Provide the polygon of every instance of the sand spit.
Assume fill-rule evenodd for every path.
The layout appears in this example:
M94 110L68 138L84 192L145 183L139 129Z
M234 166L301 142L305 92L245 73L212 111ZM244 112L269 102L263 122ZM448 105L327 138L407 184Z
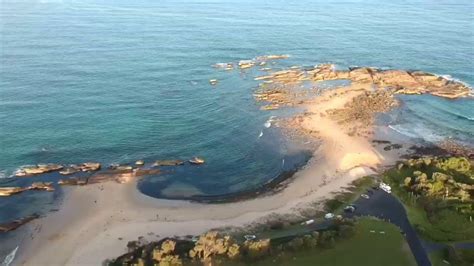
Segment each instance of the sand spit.
M100 264L104 259L117 256L126 251L126 243L140 236L156 239L167 236L194 234L198 234L216 227L239 226L254 222L274 213L289 213L298 208L303 208L306 204L324 199L359 177L374 173L370 168L387 162L383 154L373 148L369 140L361 137L350 136L342 131L336 123L326 118L323 125L309 118L303 124L309 129L319 131L323 142L308 165L295 176L294 181L279 193L240 202L220 204L204 204L154 199L139 193L133 183L122 185L114 183L105 183L75 188L68 192L61 210L33 223L32 238L20 252L19 262L26 265L53 264ZM341 99L325 95L327 109L335 106ZM346 101L350 100L351 94L346 94Z
M106 259L115 257L126 252L126 243L142 236L150 240L157 240L164 237L200 234L214 228L240 226L264 220L270 215L292 213L313 203L326 199L359 177L372 174L381 167L394 164L403 151L396 149L383 149L382 144L375 144L373 137L374 126L373 121L376 114L396 107L398 103L393 95L397 93L430 93L438 96L451 98L465 95L469 89L464 85L422 72L384 71L372 68L357 68L346 71L335 71L333 65L322 65L309 70L297 68L271 73L267 76L256 78L264 82L255 93L256 101L267 102L266 111L286 106L304 106L305 112L277 122L291 137L296 134L315 139L322 143L314 152L313 158L303 169L295 174L293 181L278 193L265 195L244 201L218 204L207 204L173 200L156 199L141 194L133 181L122 185L111 182L71 188L66 194L63 205L59 211L32 222L31 238L23 243L16 262L23 265L98 265ZM319 91L315 94L295 91L295 85L308 81L336 80L349 79L353 82L348 86L335 89ZM247 64L255 64L255 60L250 62L241 62L240 68L245 68ZM218 66L226 68L230 66L226 63Z

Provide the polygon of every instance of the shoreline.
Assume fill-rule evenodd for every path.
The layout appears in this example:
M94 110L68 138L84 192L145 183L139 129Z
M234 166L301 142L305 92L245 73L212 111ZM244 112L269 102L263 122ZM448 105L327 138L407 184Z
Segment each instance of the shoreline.
M272 214L291 214L312 204L324 201L360 177L377 173L373 169L394 164L401 154L400 150L384 151L379 144L377 150L370 138L365 136L350 136L329 118L319 115L324 111L342 106L366 89L353 88L352 92L339 97L332 97L338 90L327 91L314 102L305 106L312 114L303 119L302 125L305 129L319 132L318 137L322 142L306 166L296 173L281 191L231 203L207 204L187 201L158 199L147 196L139 192L135 182L120 184L110 182L72 188L65 192L65 198L59 211L31 223L31 240L21 245L16 261L18 265L58 264L62 265L91 264L100 264L106 259L118 256L126 251L126 243L141 236L150 241L166 237L200 234L213 228L238 227L263 221Z

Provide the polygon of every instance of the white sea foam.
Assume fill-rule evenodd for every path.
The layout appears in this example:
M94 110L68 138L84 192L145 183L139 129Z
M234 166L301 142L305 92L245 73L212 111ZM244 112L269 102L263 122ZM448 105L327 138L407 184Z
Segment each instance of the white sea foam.
M412 138L419 138L419 136L418 136L412 132L409 131L402 127L398 125L389 125L388 127L398 133L405 136Z
M429 142L437 142L442 140L444 138L441 136L436 134L431 130L425 127L409 124L411 125L389 125L388 127L402 135L412 138L415 138L422 139Z
M264 125L266 128L270 128L272 125L272 124L275 120L276 116L271 116L264 124Z
M474 121L474 117L467 116L464 114L462 114L458 112L453 111L449 110L451 111L446 111L449 113L459 117L465 119L472 121Z
M19 246L17 246L14 250L7 255L1 265L2 266L9 266L13 261L16 255L17 249L18 251Z
M469 83L468 83L459 79L455 78L454 78L450 75L444 75L436 74L434 73L435 76L441 77L447 80L456 82L462 84L467 87L471 89L472 92L473 88Z

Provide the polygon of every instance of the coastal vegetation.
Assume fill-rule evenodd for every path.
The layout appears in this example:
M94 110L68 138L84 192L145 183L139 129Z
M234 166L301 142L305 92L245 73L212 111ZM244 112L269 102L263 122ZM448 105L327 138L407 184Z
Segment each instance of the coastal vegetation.
M338 213L342 212L343 208L349 204L350 204L359 197L361 193L373 186L374 186L376 182L374 178L370 176L366 176L358 179L352 182L351 186L347 187L344 191L337 194L332 198L325 202L325 211L333 213Z
M468 266L473 265L474 261L474 249L464 249L456 248L451 245L449 245L441 250L430 253L430 260L433 266L441 266L449 264L451 265Z
M434 241L447 242L474 239L474 224L473 220L474 212L474 169L468 158L462 157L425 157L411 159L399 164L396 168L390 170L385 173L384 179L391 184L394 192L404 204L410 221L421 235Z
M337 219L329 228L297 235L268 239L237 241L234 237L213 231L202 235L193 242L189 240L176 240L168 239L142 246L136 247L136 242L129 244L130 252L116 259L107 262L108 265L199 265L230 265L234 266L247 265L316 265L357 265L415 265L414 260L398 228L388 223L373 218L361 218L357 220L347 219ZM351 256L341 256L341 254L351 254Z

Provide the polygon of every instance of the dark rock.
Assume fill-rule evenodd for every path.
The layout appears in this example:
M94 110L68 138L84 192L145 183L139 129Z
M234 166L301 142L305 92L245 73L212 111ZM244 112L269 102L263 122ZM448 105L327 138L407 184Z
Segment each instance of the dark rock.
M180 160L157 160L159 161L154 161L156 162L152 165L155 166L172 166L183 165L184 163L184 161Z
M9 222L0 224L0 232L7 232L12 231L29 222L35 219L39 218L39 215L35 214L33 215L19 219Z

